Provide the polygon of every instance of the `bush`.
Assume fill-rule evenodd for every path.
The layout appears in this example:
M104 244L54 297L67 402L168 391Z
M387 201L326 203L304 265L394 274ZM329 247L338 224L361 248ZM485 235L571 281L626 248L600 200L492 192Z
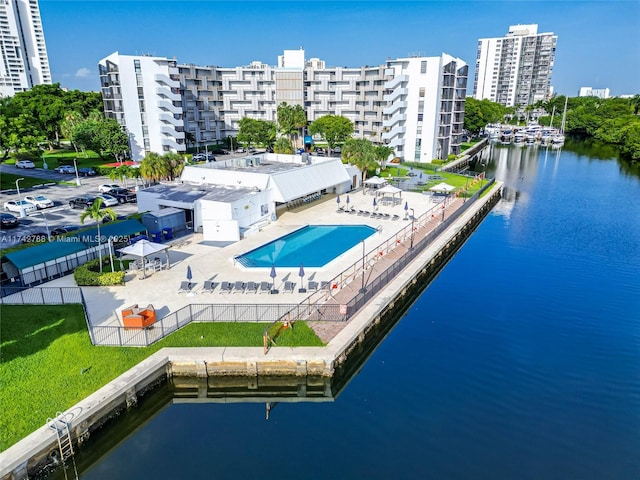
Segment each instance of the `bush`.
M115 272L105 271L102 273L99 272L99 259L94 259L74 269L74 278L78 286L101 286L124 285L124 281L125 271L113 271ZM103 269L110 270L110 264L109 257L103 258Z

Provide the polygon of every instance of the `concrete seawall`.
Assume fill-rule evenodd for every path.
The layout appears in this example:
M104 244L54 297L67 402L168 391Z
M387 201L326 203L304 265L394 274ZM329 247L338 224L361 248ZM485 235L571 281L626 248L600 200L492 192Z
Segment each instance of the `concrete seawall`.
M82 401L64 413L70 425L71 439L74 445L82 445L93 432L125 410L135 407L139 398L171 377L179 382L179 378L192 377L204 379L215 377L241 377L250 378L289 376L307 379L305 385L323 384L322 378L331 377L346 368L350 357L360 353L367 340L384 334L392 327L400 312L404 311L439 273L487 215L501 197L502 184L498 182L457 219L379 293L365 305L325 347L274 347L265 355L262 347L254 348L223 347L173 348L162 349ZM57 466L58 439L54 430L46 425L0 454L0 479L23 479L35 476Z

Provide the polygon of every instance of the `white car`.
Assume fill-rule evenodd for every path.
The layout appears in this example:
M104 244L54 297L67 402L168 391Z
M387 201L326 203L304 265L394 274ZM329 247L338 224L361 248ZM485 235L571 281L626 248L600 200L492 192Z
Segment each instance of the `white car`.
M31 169L32 169L36 168L34 163L30 160L20 160L15 163L16 168Z
M107 207L117 206L118 204L118 200L114 197L108 194L104 193L97 195L96 198L102 198L102 206Z
M104 193L105 193L113 189L115 189L122 188L118 185L114 184L103 184L98 187L99 192Z
M54 206L54 202L43 195L28 195L24 197L24 200L36 206L37 209L41 209L50 208Z
M36 211L36 206L24 200L14 200L12 201L8 201L4 203L4 209L8 211L20 213L21 210L24 210L25 213L28 213Z

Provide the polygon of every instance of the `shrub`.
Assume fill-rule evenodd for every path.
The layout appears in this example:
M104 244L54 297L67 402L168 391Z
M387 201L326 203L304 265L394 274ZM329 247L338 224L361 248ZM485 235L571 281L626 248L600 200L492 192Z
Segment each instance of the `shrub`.
M125 271L113 271L115 272L105 271L102 273L99 272L99 259L95 259L79 266L74 269L74 279L79 286L99 286L124 285L124 281ZM110 265L109 258L107 257L103 259L103 269L110 270Z

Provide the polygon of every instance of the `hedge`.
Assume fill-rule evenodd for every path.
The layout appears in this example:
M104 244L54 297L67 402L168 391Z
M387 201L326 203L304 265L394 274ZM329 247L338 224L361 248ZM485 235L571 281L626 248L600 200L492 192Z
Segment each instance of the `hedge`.
M125 271L113 271L115 272L105 271L102 273L99 272L99 259L95 259L79 266L74 269L74 278L78 286L100 286L123 285L125 284L124 279L125 275ZM103 258L103 268L110 270L110 263L108 255L106 258Z

